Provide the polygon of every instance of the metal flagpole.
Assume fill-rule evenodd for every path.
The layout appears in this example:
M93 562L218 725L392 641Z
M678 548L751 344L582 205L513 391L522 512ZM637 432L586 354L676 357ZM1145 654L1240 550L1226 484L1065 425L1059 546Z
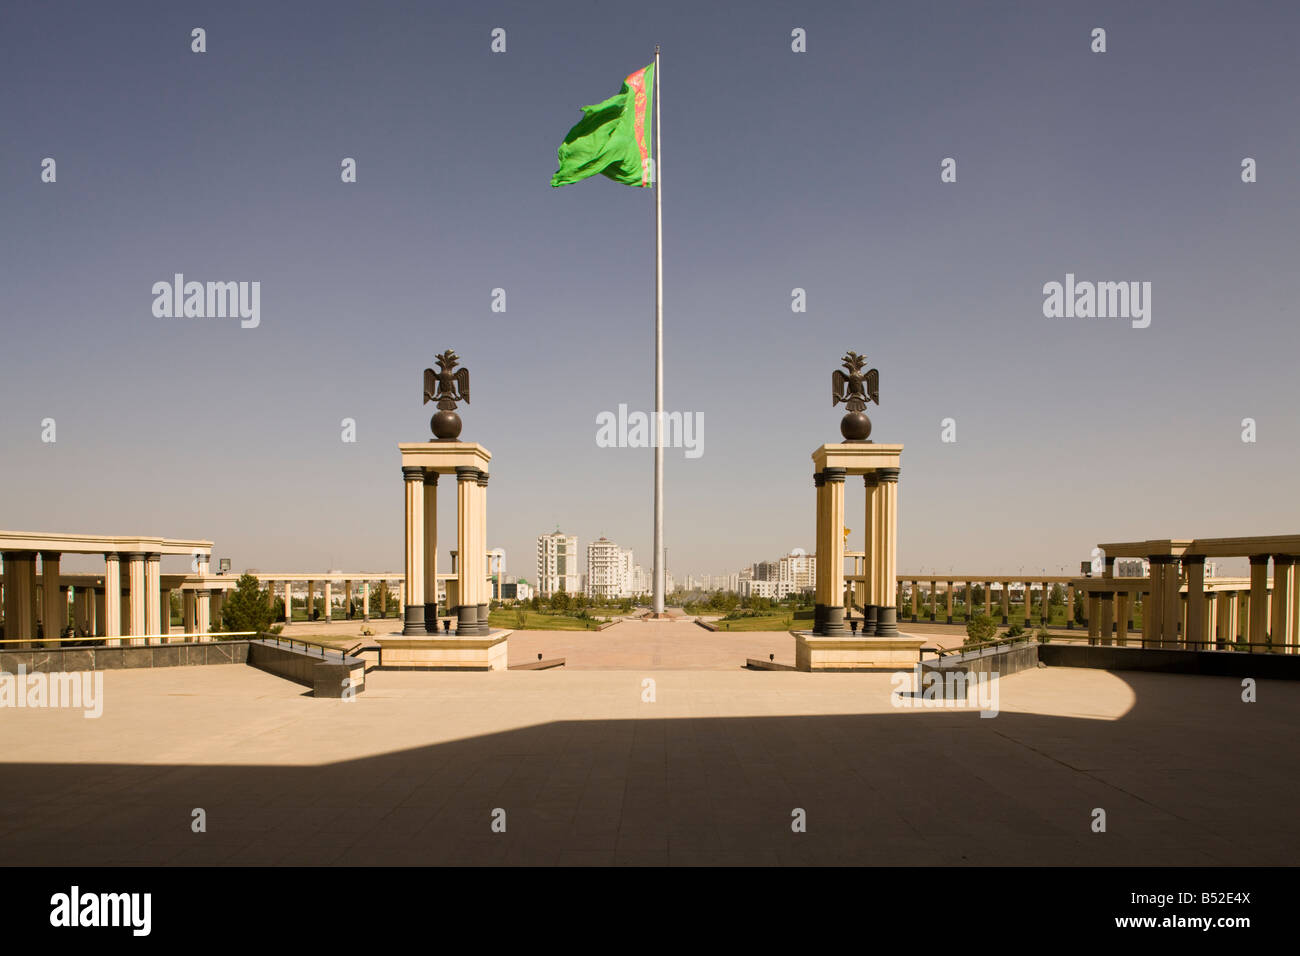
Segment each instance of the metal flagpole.
M660 52L656 44L653 98L654 120L654 157L653 162L655 201L656 240L655 321L655 408L656 438L654 456L654 493L653 574L654 580L653 611L657 616L664 613L665 573L663 547L663 387L662 226L661 181Z

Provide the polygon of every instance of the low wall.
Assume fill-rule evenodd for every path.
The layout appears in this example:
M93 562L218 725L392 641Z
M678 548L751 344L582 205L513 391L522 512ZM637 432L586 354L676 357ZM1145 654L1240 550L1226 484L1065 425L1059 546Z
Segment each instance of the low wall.
M340 698L347 689L353 694L364 691L364 661L359 658L320 657L300 649L293 650L264 641L232 640L139 646L39 648L0 651L0 672L17 673L20 667L27 673L62 673L100 670L236 664L243 663L312 688L318 697Z
M944 657L937 660L924 660L920 662L922 676L932 673L939 675L939 680L935 685L946 695L947 689L955 686L948 676L960 674L978 679L982 674L989 679L1005 677L1026 670L1038 668L1040 644L1032 640L1012 644L998 645ZM969 679L962 682L962 688L969 686Z
M1300 680L1300 655L1261 654L1221 651L1201 651L1109 645L1049 644L1039 646L1039 659L1049 666L1086 667L1113 670L1136 670L1216 676Z
M248 641L229 641L181 643L143 646L36 648L0 651L0 670L15 674L21 664L27 673L41 672L49 673L115 669L189 666L243 663L247 661Z
M351 696L364 691L365 662L359 657L324 658L305 650L293 649L267 641L248 641L247 663L258 669L312 688L316 697L335 698Z

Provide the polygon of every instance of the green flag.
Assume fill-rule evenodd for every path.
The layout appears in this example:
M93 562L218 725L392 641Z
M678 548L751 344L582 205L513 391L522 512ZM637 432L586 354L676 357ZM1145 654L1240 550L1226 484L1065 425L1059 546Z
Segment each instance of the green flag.
M619 93L603 102L583 108L584 118L570 130L558 150L559 166L550 183L555 187L576 183L598 173L620 183L642 187L654 186L654 160L651 147L652 94L654 87L654 65L650 64L626 77Z

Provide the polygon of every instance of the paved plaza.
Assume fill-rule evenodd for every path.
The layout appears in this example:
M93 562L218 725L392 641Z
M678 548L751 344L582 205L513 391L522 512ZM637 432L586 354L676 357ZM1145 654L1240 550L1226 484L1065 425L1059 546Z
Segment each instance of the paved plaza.
M648 668L452 673L371 671L365 693L353 701L315 699L301 687L244 665L107 671L102 718L90 721L74 710L5 709L0 715L7 736L0 782L0 838L9 864L926 864L1292 864L1300 822L1286 811L1300 778L1293 734L1300 717L1300 685L1262 681L1258 703L1243 704L1239 680L1063 668L1037 669L1001 680L996 718L956 709L894 708L889 674L816 674L718 669L662 669L672 630L647 646ZM193 809L206 810L207 833L191 832ZM794 809L806 812L807 832L791 832ZM505 810L506 833L491 831L494 809ZM1106 812L1106 833L1091 831L1096 807ZM707 649L719 637L695 627ZM768 635L737 635L732 640L770 641Z

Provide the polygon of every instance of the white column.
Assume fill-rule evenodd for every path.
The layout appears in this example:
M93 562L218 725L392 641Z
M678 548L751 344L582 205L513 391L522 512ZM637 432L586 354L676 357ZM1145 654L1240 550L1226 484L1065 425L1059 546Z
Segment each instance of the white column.
M105 643L110 646L115 646L121 643L117 638L121 635L121 619L122 615L121 602L121 571L119 554L111 552L105 554L104 613L102 631L103 635L109 638Z
M138 638L145 634L145 610L146 606L145 575L145 555L137 552L128 554L129 614L129 627L128 632L132 638ZM131 640L131 644L144 643L138 640Z
M439 476L437 472L427 468L423 475L423 566L424 582L423 591L425 610L424 622L427 630L437 632L437 560L438 542L437 519L437 485Z
M145 582L144 633L148 635L156 635L164 633L160 620L161 599L160 576L160 554L150 553L145 557Z
M196 615L195 630L201 634L207 634L211 629L210 604L211 592L205 588L193 592L195 601ZM208 638L200 638L201 641Z
M406 602L403 609L404 615L403 634L417 635L425 632L424 557L424 468L417 466L402 466L404 485L405 507L405 568Z

